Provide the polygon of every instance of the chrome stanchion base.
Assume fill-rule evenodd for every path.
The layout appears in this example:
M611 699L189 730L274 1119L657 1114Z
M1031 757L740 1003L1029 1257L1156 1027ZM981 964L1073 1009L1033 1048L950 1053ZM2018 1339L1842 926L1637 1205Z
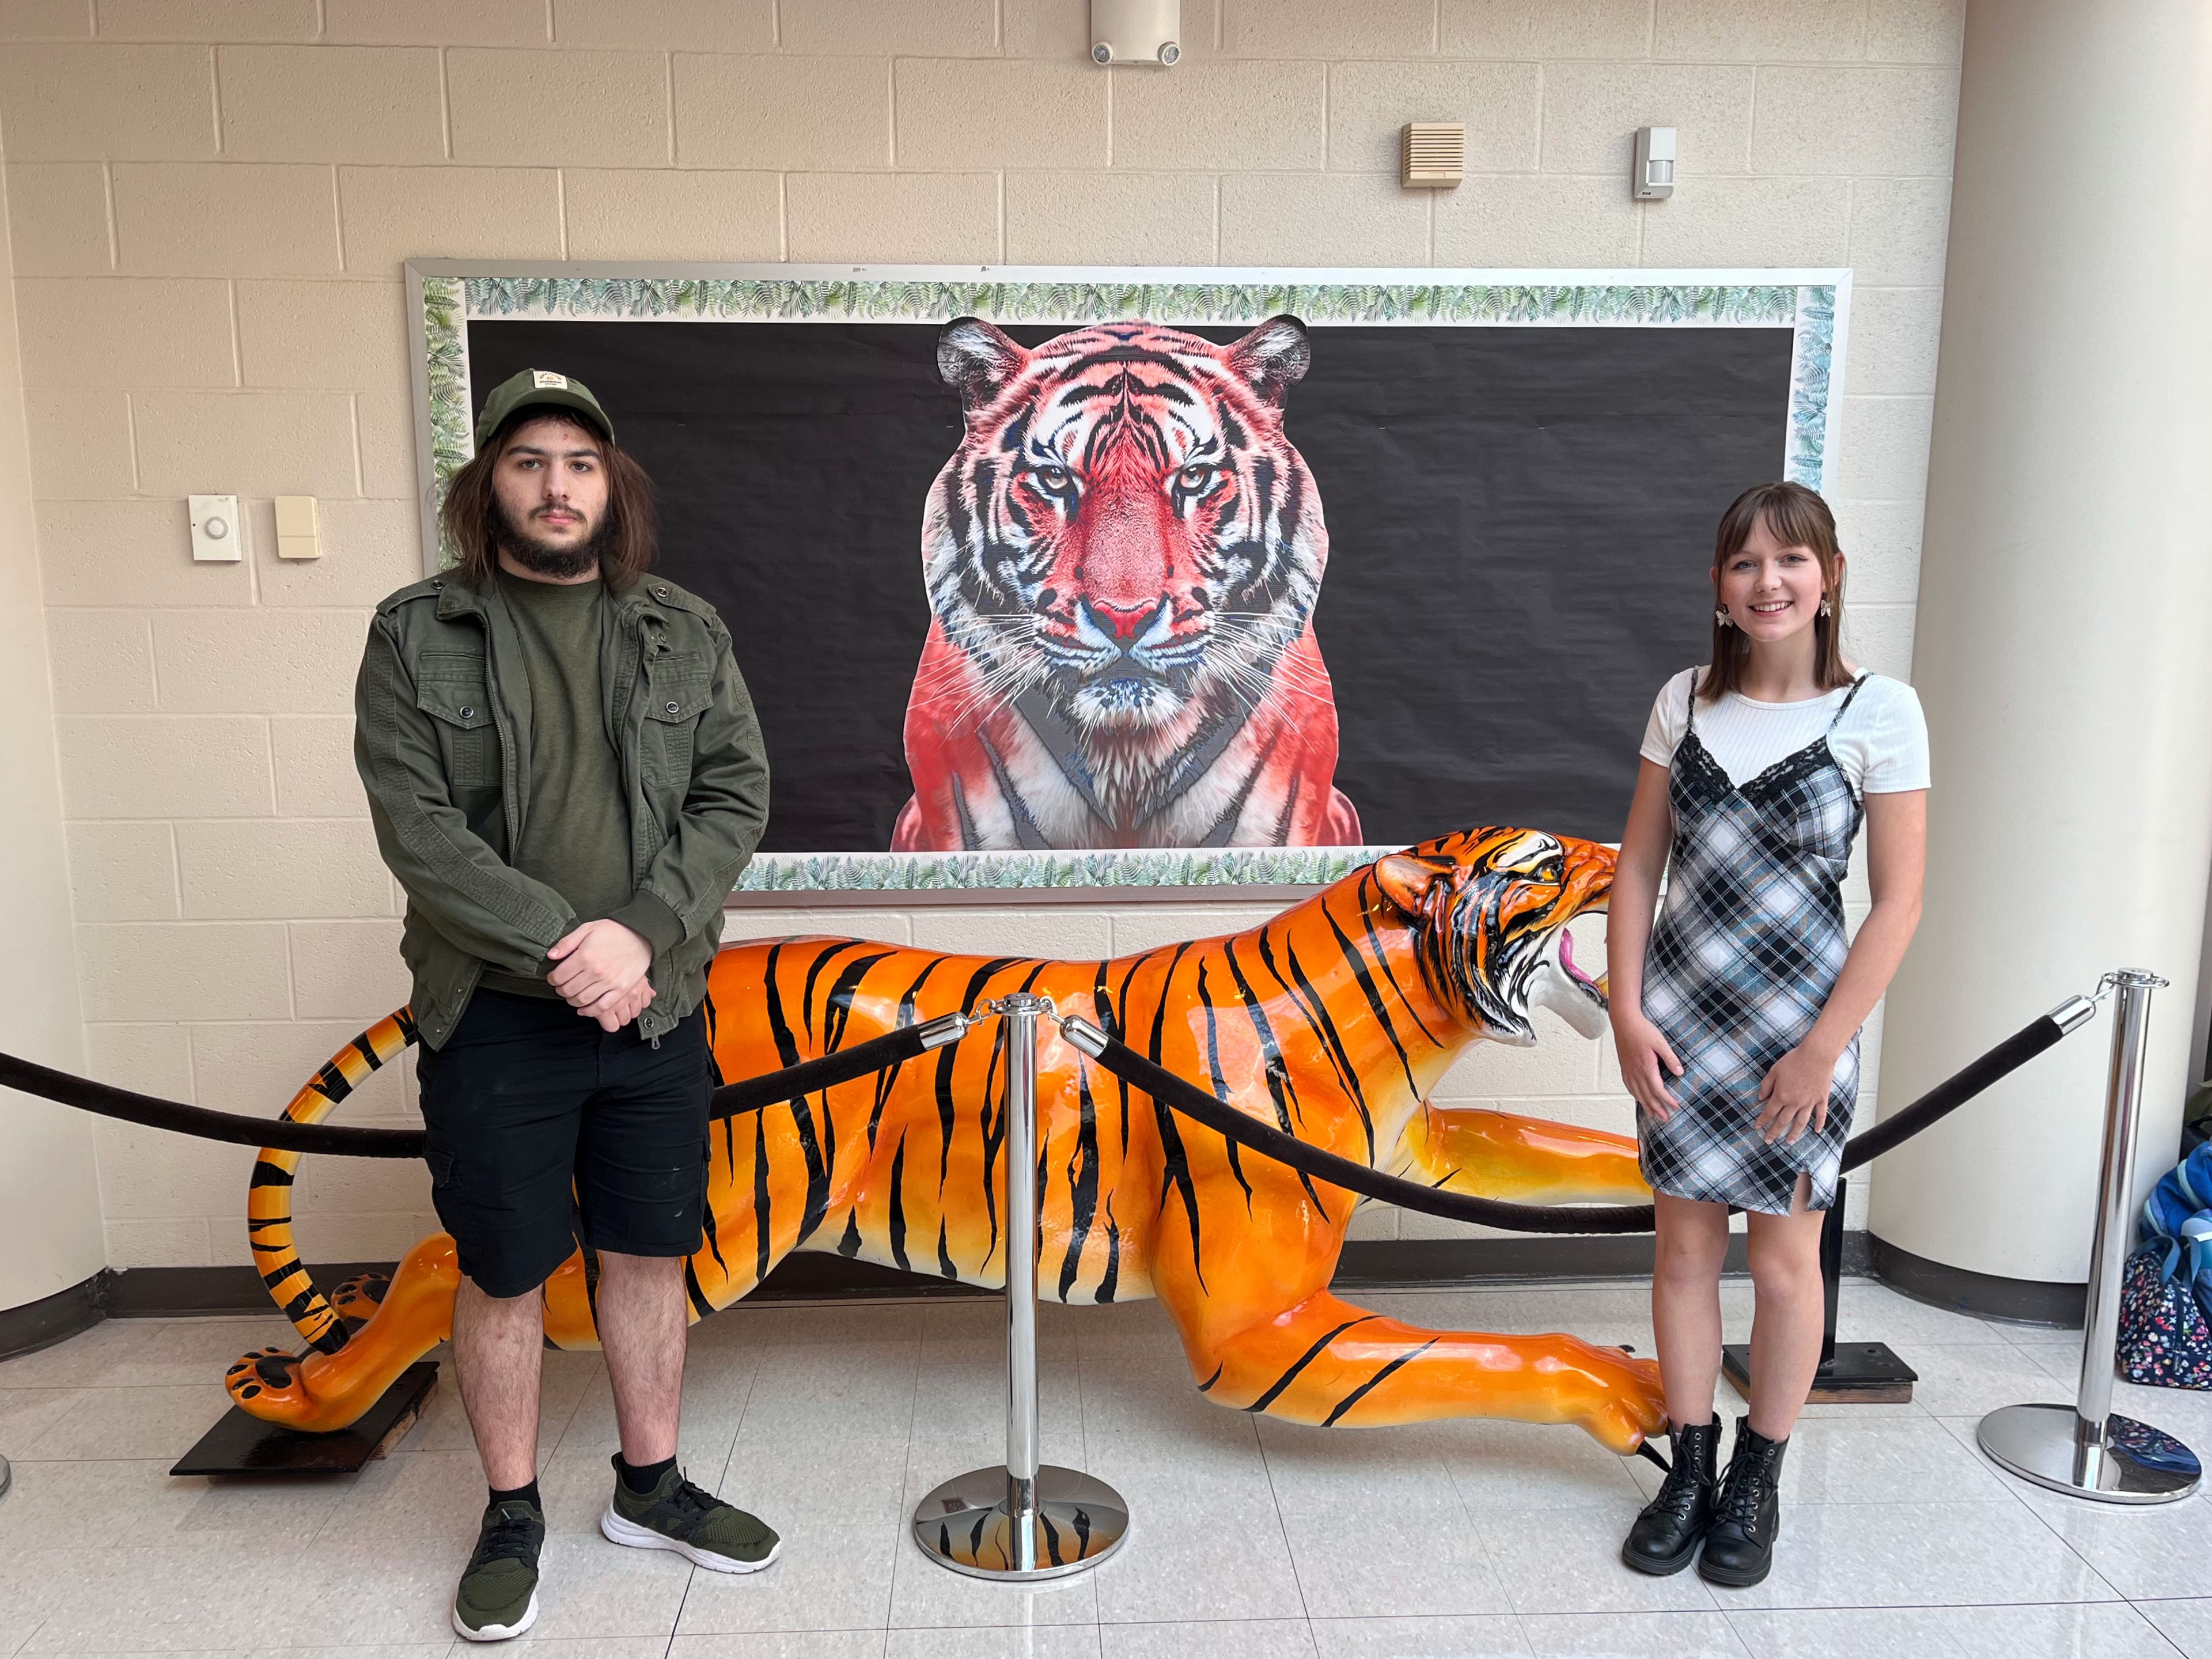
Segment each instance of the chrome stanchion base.
M2203 1474L2198 1456L2182 1441L2136 1420L2115 1413L2106 1419L2106 1442L2094 1484L2076 1484L2076 1410L2070 1404L2021 1404L2001 1408L1982 1418L1977 1437L1983 1451L2006 1470L2045 1488L2102 1502L2133 1504L2162 1504L2185 1498L2197 1490Z
M1130 1518L1127 1504L1110 1486L1079 1471L1043 1464L1037 1470L1033 1566L1018 1567L1006 1504L1008 1475L1005 1468L987 1468L963 1474L934 1489L918 1507L912 1522L915 1541L927 1554L943 1565L971 1577L1002 1582L1029 1582L1058 1577L1094 1566L1114 1553L1126 1539Z

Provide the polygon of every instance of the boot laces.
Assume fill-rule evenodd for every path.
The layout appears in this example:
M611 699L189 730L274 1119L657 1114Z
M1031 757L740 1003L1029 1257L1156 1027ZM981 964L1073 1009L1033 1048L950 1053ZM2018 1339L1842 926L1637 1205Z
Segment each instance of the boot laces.
M1717 1520L1734 1524L1747 1534L1756 1534L1759 1510L1771 1459L1770 1452L1763 1450L1744 1452L1730 1461L1717 1503Z
M1677 1517L1686 1517L1694 1507L1702 1481L1697 1462L1685 1449L1678 1448L1674 1460L1654 1501L1656 1505Z

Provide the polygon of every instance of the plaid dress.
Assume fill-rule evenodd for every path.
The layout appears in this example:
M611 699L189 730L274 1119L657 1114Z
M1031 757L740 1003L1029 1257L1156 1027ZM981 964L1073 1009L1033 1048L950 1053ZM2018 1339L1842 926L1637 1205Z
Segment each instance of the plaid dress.
M1765 1144L1758 1127L1759 1087L1768 1070L1808 1034L1843 969L1848 949L1840 887L1863 810L1827 743L1862 685L1856 680L1823 736L1737 787L1702 744L1695 727L1696 679L1692 678L1687 727L1670 766L1669 797L1674 823L1666 903L1650 943L1643 1006L1685 1068L1668 1086L1681 1104L1662 1123L1638 1108L1641 1170L1655 1190L1771 1213L1789 1213L1799 1172L1809 1172L1809 1208L1826 1209L1832 1203L1857 1091L1859 1044L1856 1034L1836 1066L1825 1127L1790 1143Z

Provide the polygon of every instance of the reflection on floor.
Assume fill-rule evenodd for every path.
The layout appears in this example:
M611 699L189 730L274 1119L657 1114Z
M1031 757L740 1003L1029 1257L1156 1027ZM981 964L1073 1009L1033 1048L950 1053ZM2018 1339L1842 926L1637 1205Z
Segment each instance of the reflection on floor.
M1915 1405L1821 1408L1799 1429L1787 1464L1784 1542L1773 1577L1750 1592L1631 1574L1614 1552L1656 1470L1611 1457L1575 1431L1471 1423L1328 1432L1261 1420L1203 1402L1156 1305L1041 1310L1044 1454L1117 1485L1136 1516L1124 1552L1091 1576L1031 1591L965 1580L930 1564L905 1540L905 1519L922 1493L951 1474L1002 1459L1001 1310L996 1302L742 1308L695 1331L682 1454L690 1474L772 1520L788 1540L775 1568L740 1579L607 1544L595 1533L616 1442L607 1379L598 1355L547 1355L541 1481L550 1510L541 1621L526 1644L568 1658L1008 1659L1546 1655L1950 1656L2212 1656L2212 1498L2147 1512L2110 1509L2035 1492L1993 1472L1972 1446L1978 1414L2014 1401L2069 1398L2079 1339L1982 1323L1849 1281L1841 1334L1890 1341L1923 1375ZM447 1655L448 1601L483 1503L483 1485L449 1377L402 1449L356 1477L283 1486L170 1479L165 1468L224 1408L216 1378L238 1352L289 1334L276 1318L113 1322L0 1368L0 1453L15 1460L16 1489L0 1503L0 1653ZM1651 1351L1644 1291L1613 1285L1394 1294L1369 1303L1429 1325L1576 1334ZM2121 1387L2119 1405L2212 1452L2212 1396ZM1747 1322L1748 1289L1727 1289L1731 1340Z

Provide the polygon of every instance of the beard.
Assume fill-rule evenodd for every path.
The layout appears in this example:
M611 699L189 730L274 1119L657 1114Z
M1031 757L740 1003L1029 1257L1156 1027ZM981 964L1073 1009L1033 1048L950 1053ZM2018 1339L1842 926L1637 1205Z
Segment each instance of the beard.
M526 524L518 524L503 506L495 501L494 512L499 546L525 568L539 576L562 580L576 579L597 568L611 538L611 517L603 513L582 541L569 544L550 542L535 533Z

